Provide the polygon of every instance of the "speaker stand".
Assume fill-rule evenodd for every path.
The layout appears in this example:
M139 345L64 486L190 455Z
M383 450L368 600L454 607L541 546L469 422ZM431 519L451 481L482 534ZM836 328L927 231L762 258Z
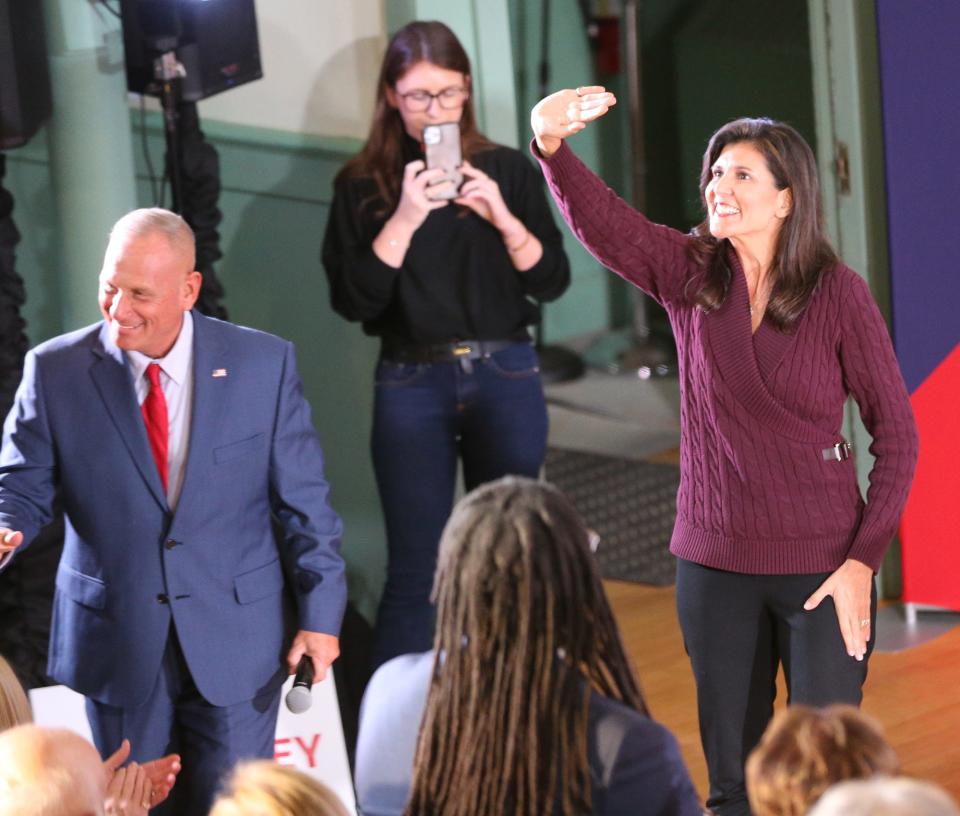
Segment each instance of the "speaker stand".
M183 206L178 124L179 117L178 108L181 78L186 74L173 49L163 53L154 60L154 75L160 85L160 98L163 114L167 161L167 175L170 181L171 195L171 211L180 214Z

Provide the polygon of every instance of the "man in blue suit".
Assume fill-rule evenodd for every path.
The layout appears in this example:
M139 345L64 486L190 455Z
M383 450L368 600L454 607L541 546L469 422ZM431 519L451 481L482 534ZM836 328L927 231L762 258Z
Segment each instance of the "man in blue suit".
M113 228L100 277L101 323L49 340L28 353L15 403L5 423L0 466L0 569L28 544L49 518L57 489L66 514L66 538L56 578L48 673L84 695L96 745L104 756L130 737L136 761L179 751L184 769L165 809L172 814L206 814L221 775L241 757L271 757L281 684L306 653L320 680L338 654L338 635L345 603L344 565L339 554L341 521L329 504L320 446L298 378L292 345L280 338L205 317L192 311L202 280L194 268L194 236L184 220L166 210L152 209L128 213Z

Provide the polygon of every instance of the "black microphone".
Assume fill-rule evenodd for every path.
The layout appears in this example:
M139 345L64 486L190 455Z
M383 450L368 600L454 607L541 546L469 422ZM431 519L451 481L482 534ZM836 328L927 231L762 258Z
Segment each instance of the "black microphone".
M300 714L306 711L311 707L312 701L311 691L313 682L314 672L313 662L309 654L304 654L300 659L295 676L293 686L286 696L285 701L288 710L295 714Z

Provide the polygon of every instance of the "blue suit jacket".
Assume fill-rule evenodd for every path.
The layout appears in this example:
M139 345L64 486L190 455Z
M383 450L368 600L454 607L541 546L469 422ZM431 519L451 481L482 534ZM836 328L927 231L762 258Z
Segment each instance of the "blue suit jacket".
M280 684L286 675L284 657L294 628L338 634L346 598L344 565L339 554L341 521L329 504L320 446L296 370L293 345L274 336L194 314L194 390L188 454L182 490L175 513L169 510L152 456L125 356L110 340L102 323L50 340L28 353L16 401L6 421L0 461L0 525L25 532L25 547L48 520L57 487L66 513L66 540L56 579L48 671L53 678L98 701L132 707L146 699L158 674L172 622L199 691L215 706L241 702ZM273 536L271 517L283 527L282 541Z

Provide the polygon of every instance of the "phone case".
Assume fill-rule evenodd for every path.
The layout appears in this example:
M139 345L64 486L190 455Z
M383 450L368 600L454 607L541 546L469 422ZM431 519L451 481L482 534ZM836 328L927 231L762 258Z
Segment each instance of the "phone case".
M426 163L427 169L439 168L445 170L445 175L429 186L432 186L448 180L453 181L453 187L438 193L431 195L428 188L427 197L433 200L452 199L457 197L463 176L459 168L462 163L460 132L459 124L455 122L428 125L424 128L423 135Z

